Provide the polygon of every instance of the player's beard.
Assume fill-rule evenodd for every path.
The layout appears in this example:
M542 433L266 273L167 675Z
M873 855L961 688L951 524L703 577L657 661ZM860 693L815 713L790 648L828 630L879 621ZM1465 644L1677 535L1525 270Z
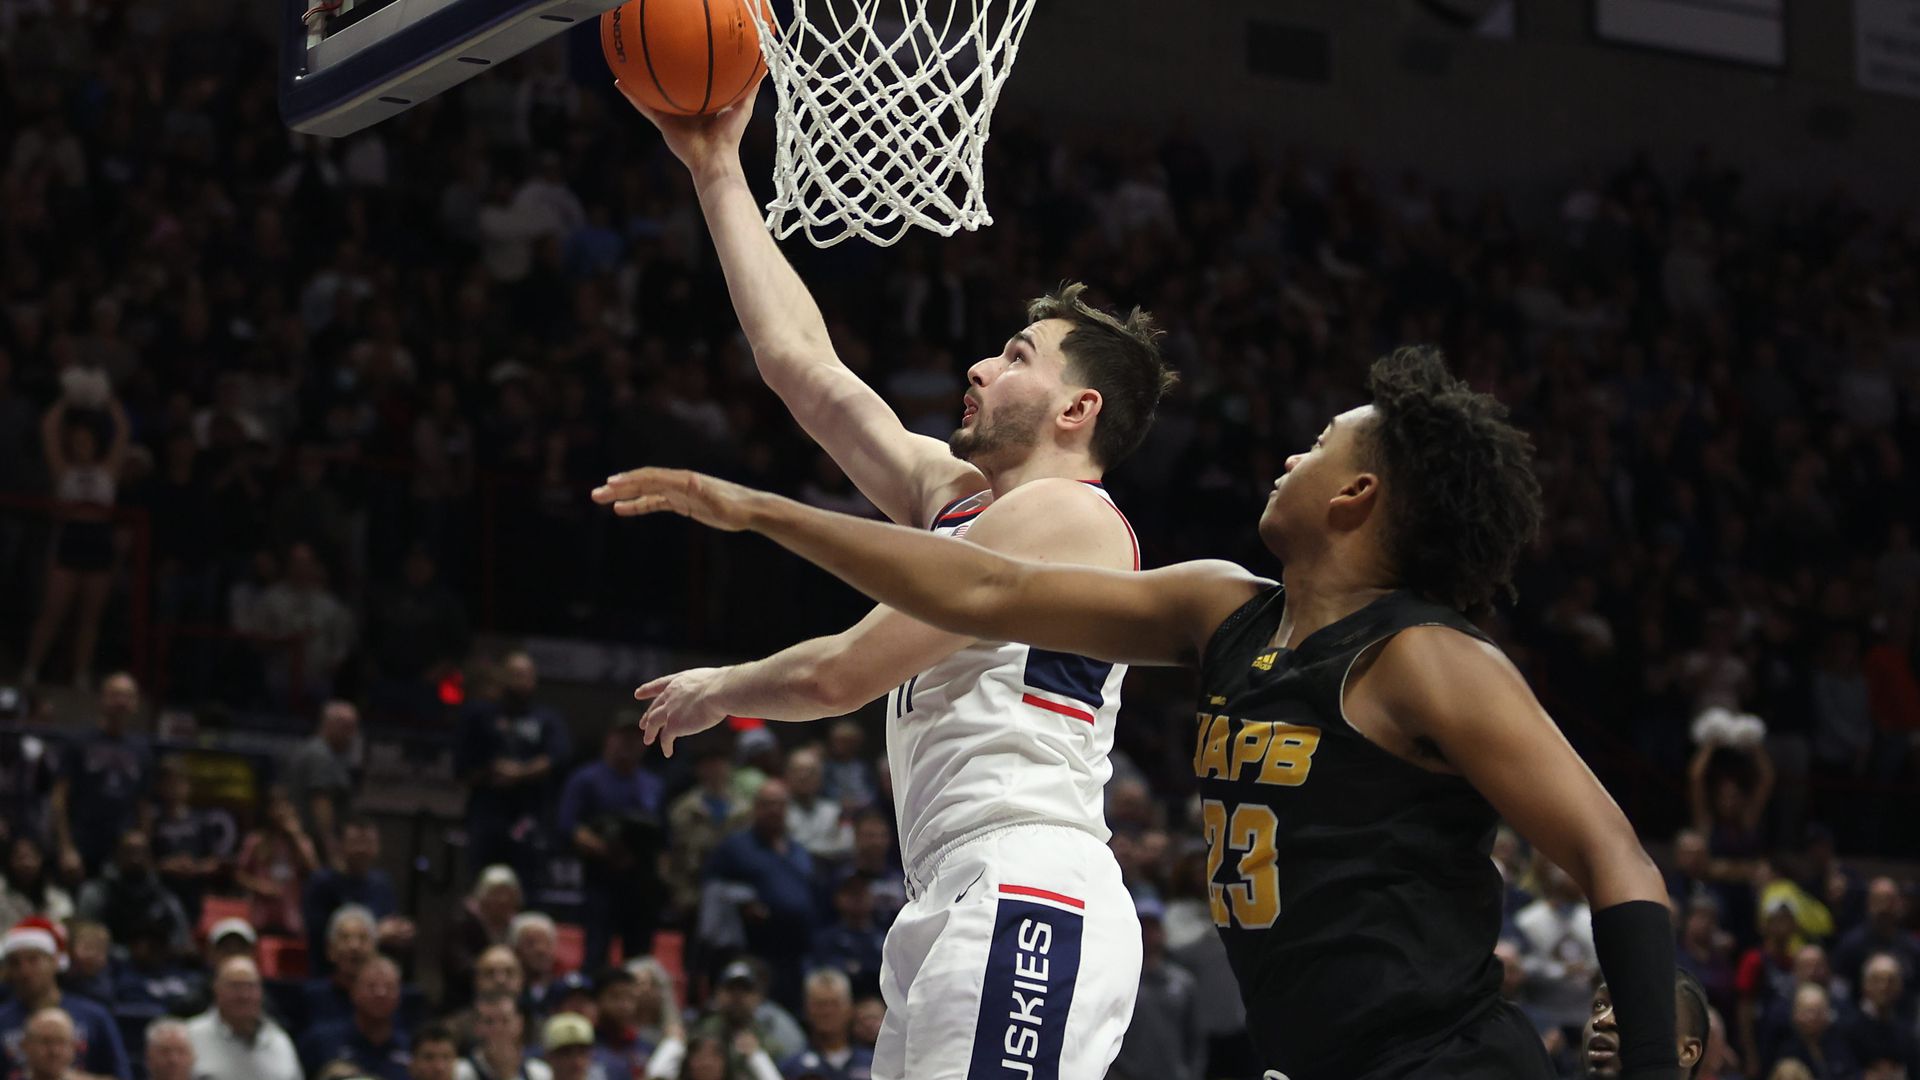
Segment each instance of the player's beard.
M989 418L983 410L977 412L973 426L956 429L947 442L954 457L984 467L1001 464L1009 457L1022 457L1037 444L1040 424L1047 412L1047 406L1041 402L1009 402L999 407L994 417Z

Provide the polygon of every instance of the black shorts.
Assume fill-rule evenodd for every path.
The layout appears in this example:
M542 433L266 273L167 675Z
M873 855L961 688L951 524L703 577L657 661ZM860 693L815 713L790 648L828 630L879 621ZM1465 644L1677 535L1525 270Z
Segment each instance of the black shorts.
M1552 1080L1556 1075L1541 1037L1519 1008L1502 1000L1448 1035L1414 1053L1399 1055L1364 1072L1357 1080Z

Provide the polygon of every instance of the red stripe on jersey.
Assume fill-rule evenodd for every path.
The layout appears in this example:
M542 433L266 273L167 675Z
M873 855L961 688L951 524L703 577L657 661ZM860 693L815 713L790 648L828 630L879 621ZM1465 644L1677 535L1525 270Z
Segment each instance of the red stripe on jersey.
M1085 901L1048 890L1021 885L1001 884L998 891L1003 894L1034 897L1059 903L1084 910Z
M1034 706L1092 724L1096 722L1093 714L1083 710L1041 698L1031 693L1023 694L1022 703Z

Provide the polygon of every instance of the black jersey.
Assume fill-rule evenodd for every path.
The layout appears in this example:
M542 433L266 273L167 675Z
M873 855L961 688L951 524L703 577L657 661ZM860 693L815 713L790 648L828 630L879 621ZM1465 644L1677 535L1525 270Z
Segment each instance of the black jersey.
M1373 743L1348 724L1342 708L1342 691L1353 663L1368 648L1411 626L1442 625L1485 639L1461 614L1401 590L1313 633L1294 650L1271 647L1285 607L1283 588L1277 585L1245 604L1218 628L1203 657L1195 762L1207 841L1210 903L1246 1003L1249 1032L1264 1064L1296 1080L1347 1080L1374 1072L1391 1075L1497 1005L1502 969L1493 954L1501 920L1502 882L1489 854L1498 815L1465 779L1421 769Z

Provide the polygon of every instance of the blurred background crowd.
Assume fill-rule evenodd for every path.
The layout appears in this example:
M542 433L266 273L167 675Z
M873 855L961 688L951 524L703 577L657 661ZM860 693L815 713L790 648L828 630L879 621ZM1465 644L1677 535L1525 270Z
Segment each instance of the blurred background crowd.
M877 714L794 728L740 718L664 762L638 743L625 690L691 657L744 658L851 622L862 601L760 542L602 516L585 493L613 468L688 464L851 513L874 513L758 383L682 171L606 83L596 55L545 49L345 142L290 136L274 112L275 47L233 6L23 1L0 10L0 930L0 1077L302 1078L862 1078L879 1019L879 941L904 896ZM1920 215L1861 206L1840 186L1762 198L1708 148L1679 161L1621 151L1611 166L1504 190L1468 190L1256 140L1230 153L1181 130L1061 131L1008 115L995 125L989 184L997 225L977 235L793 252L846 359L921 433L954 428L965 365L998 350L1030 297L1079 276L1109 305L1154 310L1183 381L1142 451L1110 479L1150 565L1208 555L1267 565L1251 525L1282 460L1363 393L1367 362L1399 342L1433 341L1533 433L1550 514L1517 589L1486 621L1670 870L1681 962L1702 979L1720 1021L1703 1076L1920 1077L1915 861L1920 853L1920 697L1913 625L1920 606ZM1238 1077L1246 1022L1210 921L1187 759L1192 711L1184 677L1138 671L1128 684L1107 818L1147 936L1140 1006L1114 1075L1132 1080ZM1596 965L1586 904L1566 875L1503 832L1492 853L1507 879L1506 985L1572 1076Z

